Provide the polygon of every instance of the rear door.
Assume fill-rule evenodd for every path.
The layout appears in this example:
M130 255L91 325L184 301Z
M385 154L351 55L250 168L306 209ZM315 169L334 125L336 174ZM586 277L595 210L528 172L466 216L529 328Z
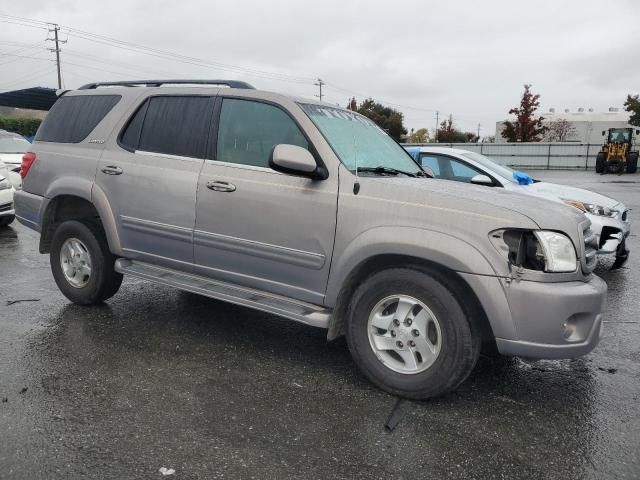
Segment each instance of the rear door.
M193 260L193 235L197 182L203 163L208 141L215 97L210 95L159 95L146 98L132 113L117 139L117 144L105 149L97 171L96 185L106 195L114 214L124 255L189 271Z
M211 142L210 158L205 161L198 185L196 225L194 235L195 267L198 272L215 278L320 304L324 298L335 233L338 185L337 174L325 180L317 180L273 171L268 164L272 148L278 144L293 144L315 152L307 137L291 113L280 106L268 102L244 98L225 98L218 100L216 122L220 124L215 142Z

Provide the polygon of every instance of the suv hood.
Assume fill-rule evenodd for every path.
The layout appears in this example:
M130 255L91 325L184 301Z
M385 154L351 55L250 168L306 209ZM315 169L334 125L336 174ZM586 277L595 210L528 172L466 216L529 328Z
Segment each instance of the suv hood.
M524 194L499 188L491 188L446 180L402 177L377 177L361 176L362 193L368 196L375 196L379 195L383 198L394 199L409 203L424 203L439 208L452 210L452 217L455 217L455 210L466 212L505 218L505 227L536 228L561 231L573 236L574 242L580 229L579 225L589 220L576 208L557 201L538 196ZM522 216L526 217L530 221L523 221ZM366 188L369 181L371 189Z
M620 204L620 202L610 197L583 189L562 185L544 182L539 182L528 185L519 185L511 191L522 191L522 193L526 193L557 200L572 200L586 203L595 204L610 208L613 208Z

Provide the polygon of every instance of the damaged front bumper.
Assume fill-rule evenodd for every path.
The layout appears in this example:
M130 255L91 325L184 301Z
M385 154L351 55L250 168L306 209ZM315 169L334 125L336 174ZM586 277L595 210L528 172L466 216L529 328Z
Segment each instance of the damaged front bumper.
M630 223L627 219L628 212L623 205L618 216L614 218L592 215L587 215L591 221L591 231L596 235L599 247L597 254L601 256L614 254L621 255L627 253L625 240L630 233Z

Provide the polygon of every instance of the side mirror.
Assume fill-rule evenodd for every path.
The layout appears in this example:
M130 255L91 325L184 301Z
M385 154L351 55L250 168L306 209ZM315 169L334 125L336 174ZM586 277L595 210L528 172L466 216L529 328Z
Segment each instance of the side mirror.
M426 166L423 165L422 168L425 172L426 173L433 178L436 178L436 176L434 172L430 167Z
M322 175L318 175L318 166L312 154L306 149L295 145L285 144L278 144L273 149L269 162L269 166L273 169L280 172L316 178L322 177Z
M470 183L478 185L489 186L493 186L494 184L493 180L489 177L485 175L481 174L479 174L473 177L472 176Z

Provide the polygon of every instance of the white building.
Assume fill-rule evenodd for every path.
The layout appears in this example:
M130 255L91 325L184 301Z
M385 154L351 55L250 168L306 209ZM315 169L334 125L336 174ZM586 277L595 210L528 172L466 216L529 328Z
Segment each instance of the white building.
M590 107L587 111L583 108L579 108L575 111L570 111L569 109L559 112L554 108L550 108L548 112L539 113L535 116L542 116L544 119L543 124L548 127L551 122L561 119L569 121L573 129L573 134L564 141L597 144L602 144L605 138L602 135L602 131L606 131L610 128L627 128L632 126L628 124L630 113L618 108L611 107L608 112L600 113L595 113ZM506 139L502 137L501 133L504 128L505 121L496 122L496 129L495 138L497 143L506 143Z

